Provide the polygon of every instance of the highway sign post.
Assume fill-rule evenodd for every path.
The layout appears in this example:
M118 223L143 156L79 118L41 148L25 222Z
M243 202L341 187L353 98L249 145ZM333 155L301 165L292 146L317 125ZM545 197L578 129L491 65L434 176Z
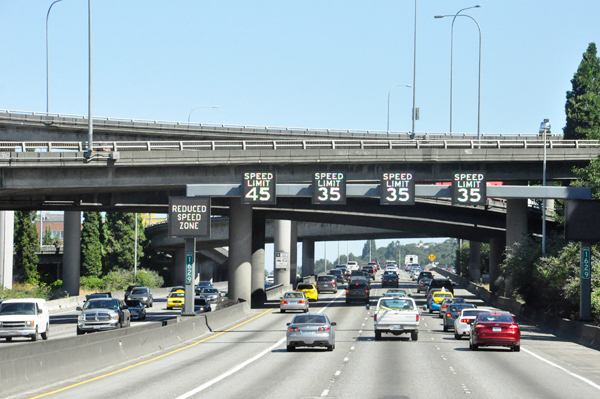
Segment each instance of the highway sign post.
M333 204L346 205L346 171L314 171L312 178L312 204Z
M485 172L479 171L460 171L452 173L452 205L480 205L484 206L486 204L487 194Z
M275 170L263 171L251 170L253 171L242 171L242 204L276 204L276 174Z
M590 242L580 242L580 266L581 270L580 287L580 320L584 321L588 321L592 319L591 314L591 253Z
M182 311L182 316L195 316L194 307L194 278L196 267L195 263L196 245L196 237L210 237L210 219L211 211L210 209L211 201L210 197L169 197L169 215L169 236L174 237L185 237L185 290L184 307Z
M380 189L380 205L415 205L415 183L414 174L411 172L386 172L382 174Z

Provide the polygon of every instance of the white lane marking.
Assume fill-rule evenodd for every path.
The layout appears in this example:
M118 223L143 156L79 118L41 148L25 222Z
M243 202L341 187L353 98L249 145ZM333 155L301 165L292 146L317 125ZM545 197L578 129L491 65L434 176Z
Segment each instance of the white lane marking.
M349 360L349 359L347 356L345 359L344 357L344 362L350 361Z
M353 346L349 349L354 350L356 348Z
M574 377L590 385L595 388L600 390L600 386L589 380L566 369L530 351L524 348L521 348L521 350L550 365L557 368Z
M341 374L341 370L337 370L339 371L336 371L335 376L339 376Z
M242 363L226 372L202 385L178 397L177 399L185 399L190 397L202 391L218 382L235 373L260 358L285 342L287 338L283 338L275 344L251 358Z
M334 302L334 300L341 296L341 294L345 291L342 291L334 297L327 305L320 309L317 313L321 313Z
M329 396L328 395L329 391L330 390L326 389L322 392L321 397Z

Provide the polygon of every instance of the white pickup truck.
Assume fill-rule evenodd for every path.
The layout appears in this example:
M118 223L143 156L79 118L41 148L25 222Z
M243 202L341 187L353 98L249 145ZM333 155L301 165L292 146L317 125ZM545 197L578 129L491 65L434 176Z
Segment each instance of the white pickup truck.
M419 311L414 299L406 297L384 297L379 299L376 308L374 316L374 322L375 340L380 340L382 333L390 333L396 335L407 333L411 333L411 340L415 341L418 340L418 330L420 319Z

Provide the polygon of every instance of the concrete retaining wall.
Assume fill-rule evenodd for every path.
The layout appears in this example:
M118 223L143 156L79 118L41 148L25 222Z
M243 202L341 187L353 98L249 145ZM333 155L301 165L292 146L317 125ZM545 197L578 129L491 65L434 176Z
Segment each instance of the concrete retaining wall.
M463 287L491 306L504 310L550 329L556 335L565 337L574 342L600 350L600 327L593 323L589 323L569 320L547 314L519 302L514 299L499 296L494 294L482 287L468 281L468 279L459 277L442 269L433 268L434 271L443 276L447 277L460 286Z
M23 391L46 386L58 380L74 378L125 362L130 362L153 353L163 351L209 332L224 328L250 315L249 303L240 303L219 311L190 317L183 317L172 323L152 323L144 326L128 328L115 331L90 334L69 338L46 341L3 348L0 352L0 398Z

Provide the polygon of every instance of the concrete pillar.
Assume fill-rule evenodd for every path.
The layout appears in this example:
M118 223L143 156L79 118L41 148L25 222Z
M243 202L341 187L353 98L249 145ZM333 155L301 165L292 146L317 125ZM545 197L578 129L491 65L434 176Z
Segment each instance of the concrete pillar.
M265 239L266 221L264 217L258 217L256 213L253 213L252 224L252 242L251 265L251 291L252 307L257 307L263 304L266 299L264 288L265 279L264 275L265 265Z
M294 288L296 284L297 268L297 221L291 221L290 230L290 283Z
M70 296L78 296L80 287L80 267L81 237L81 211L64 211L64 238L63 261L63 290L67 292Z
M172 282L174 286L185 285L185 279L186 255L185 246L176 248L174 256L174 260L172 266L173 267L172 272Z
M315 266L314 261L315 241L313 240L306 239L301 243L303 244L302 249L302 277L314 276L314 268Z
M516 243L522 243L527 238L528 232L528 217L527 199L507 199L506 222L506 245L509 247Z
M469 278L471 282L479 283L481 276L481 242L469 241Z
M13 281L13 266L14 232L14 211L0 211L0 287L11 289Z
M233 300L242 299L246 301L251 301L251 275L252 269L251 265L252 249L252 209L251 205L242 204L240 198L235 197L230 199L229 212L229 275L228 286L229 298Z
M500 273L499 266L504 260L505 238L501 236L490 239L489 262L489 269L490 291L493 293L497 293L498 289Z
M291 241L291 221L287 220L274 220L274 252L284 252L290 255ZM288 264L288 267L284 269L276 269L274 266L274 285L283 284L288 285L290 280L290 268Z

